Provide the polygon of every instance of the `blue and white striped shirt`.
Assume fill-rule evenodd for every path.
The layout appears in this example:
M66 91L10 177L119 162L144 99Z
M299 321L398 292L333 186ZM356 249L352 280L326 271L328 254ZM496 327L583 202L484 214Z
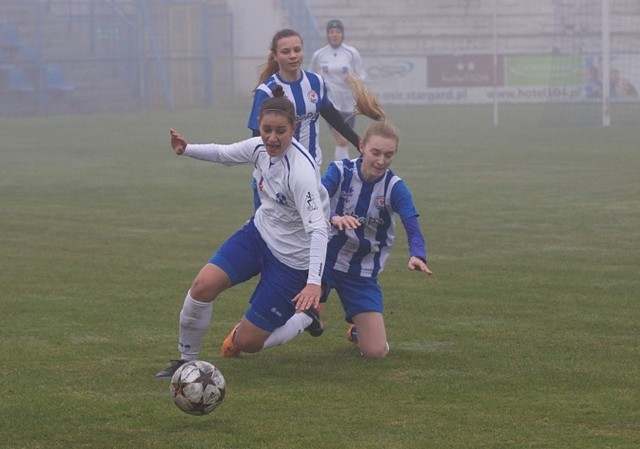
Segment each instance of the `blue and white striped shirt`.
M331 214L340 216L351 215L357 218L363 225L354 230L339 231L332 226L327 252L326 267L347 273L367 277L375 277L383 271L395 239L395 213L399 215L403 223L416 219L419 215L413 202L411 194L404 182L389 169L379 178L370 182L364 182L361 173L362 158L331 162L321 181L329 193ZM426 260L426 248L422 234L417 226L405 226L408 236L411 255Z
M327 108L331 105L325 83L321 76L311 72L301 71L301 78L294 82L287 82L282 80L277 73L273 75L256 88L251 111L248 121L248 128L255 131L259 130L258 119L261 105L264 100L273 96L272 89L277 84L283 86L285 97L294 103L296 118L298 125L294 136L309 152L320 166L322 162L322 154L319 142L319 122L320 110Z

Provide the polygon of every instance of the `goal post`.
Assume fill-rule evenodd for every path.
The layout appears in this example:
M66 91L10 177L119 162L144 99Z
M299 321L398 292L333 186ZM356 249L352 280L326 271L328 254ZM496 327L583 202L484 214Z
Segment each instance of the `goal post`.
M610 109L611 105L610 92L610 29L610 0L602 0L601 20L602 38L602 52L601 52L602 68L602 123L605 128L611 125L611 120Z

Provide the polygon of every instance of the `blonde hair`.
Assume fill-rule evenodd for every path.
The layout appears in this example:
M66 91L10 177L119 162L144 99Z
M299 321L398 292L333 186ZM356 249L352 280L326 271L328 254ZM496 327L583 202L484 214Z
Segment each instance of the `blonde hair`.
M375 121L368 126L361 140L361 145L366 145L370 138L374 136L379 136L393 140L396 142L396 151L399 145L400 135L398 130L392 123L385 119Z
M390 122L386 119L386 115L374 93L368 88L364 84L361 79L353 76L348 76L347 81L353 89L353 93L356 103L354 115L364 115L375 121L368 126L360 142L364 145L369 141L372 136L380 136L394 140L397 148L399 144L400 134L397 128Z
M364 115L376 121L385 120L386 116L375 95L370 89L366 87L360 78L352 76L347 77L347 81L353 89L353 95L356 102L354 113L356 115Z

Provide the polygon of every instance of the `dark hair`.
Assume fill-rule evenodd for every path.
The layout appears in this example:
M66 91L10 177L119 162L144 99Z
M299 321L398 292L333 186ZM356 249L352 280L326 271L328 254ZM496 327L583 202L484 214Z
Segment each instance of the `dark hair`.
M261 120L265 113L277 113L285 116L291 125L294 126L296 122L295 117L295 109L293 103L286 98L283 87L277 83L272 89L273 96L263 101L260 107L259 120Z
M343 24L340 20L336 19L333 19L328 22L326 27L326 31L329 32L330 29L337 28L343 33L344 33L344 28Z
M274 34L269 48L270 50L267 61L264 65L259 77L258 86L264 82L268 78L279 70L278 64L275 59L278 43L281 39L294 36L299 37L302 44L304 45L301 35L296 31L292 29L281 29Z

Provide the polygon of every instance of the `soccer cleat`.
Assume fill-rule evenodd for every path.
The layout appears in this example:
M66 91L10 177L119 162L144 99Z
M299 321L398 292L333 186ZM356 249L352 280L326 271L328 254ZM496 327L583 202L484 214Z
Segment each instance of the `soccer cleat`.
M226 358L237 357L240 355L241 351L233 342L233 338L241 322L238 322L232 329L231 331L225 339L221 347L221 356Z
M350 324L346 332L346 336L347 340L353 343L357 343L358 341L358 333L356 328L354 324Z
M155 378L171 378L176 371L184 364L188 361L181 358L181 360L171 360L171 364L166 368L156 373Z
M321 336L324 330L324 326L321 320L319 315L320 311L319 307L305 310L304 313L308 315L313 320L311 324L305 328L305 331L308 331L311 336L316 337Z

